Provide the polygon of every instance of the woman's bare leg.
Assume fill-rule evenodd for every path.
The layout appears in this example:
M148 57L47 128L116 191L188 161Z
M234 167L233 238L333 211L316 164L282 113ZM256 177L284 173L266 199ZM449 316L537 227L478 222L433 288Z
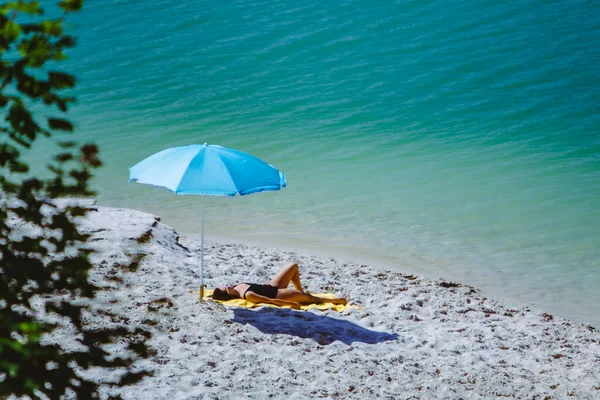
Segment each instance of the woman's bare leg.
M281 289L286 289L291 281L293 285L299 292L304 292L300 279L299 269L297 264L291 263L279 271L274 278L270 281L270 285L275 286Z
M347 304L348 299L344 298L338 298L330 299L317 297L310 294L306 293L293 289L280 289L277 295L277 299L278 299L296 302L303 304L317 304L322 303L343 304L343 305Z

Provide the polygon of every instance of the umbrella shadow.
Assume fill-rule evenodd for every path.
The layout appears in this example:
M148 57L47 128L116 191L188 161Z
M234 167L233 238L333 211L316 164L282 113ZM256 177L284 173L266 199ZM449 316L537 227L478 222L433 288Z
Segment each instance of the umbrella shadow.
M252 325L265 334L286 334L311 339L322 345L328 345L337 340L349 345L356 342L374 344L398 339L398 334L370 330L347 320L334 318L324 315L318 315L311 312L303 312L286 309L277 309L264 307L257 310L238 308L234 310L233 322Z

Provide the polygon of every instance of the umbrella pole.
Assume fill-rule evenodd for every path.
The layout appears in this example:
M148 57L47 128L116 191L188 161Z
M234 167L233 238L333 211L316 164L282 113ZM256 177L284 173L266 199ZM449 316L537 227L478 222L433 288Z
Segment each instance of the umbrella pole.
M201 274L200 295L200 300L201 304L203 302L204 292L204 282L203 278L204 270L204 196L201 196L202 200L202 218L201 239Z

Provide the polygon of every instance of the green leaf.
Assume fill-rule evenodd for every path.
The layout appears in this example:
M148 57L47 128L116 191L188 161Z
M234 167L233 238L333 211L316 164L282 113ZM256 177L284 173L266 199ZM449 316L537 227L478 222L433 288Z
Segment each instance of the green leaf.
M94 144L89 144L89 143L82 146L80 150L81 152L83 162L95 168L99 167L103 164L98 157L99 152L98 147Z
M56 46L60 48L65 47L73 47L76 45L76 41L74 37L67 35L65 35L56 41Z
M52 58L53 54L52 46L47 37L41 34L34 34L32 37L22 40L18 47L20 53L27 61L27 65L31 67L38 68L44 65L44 63Z
M67 110L67 103L70 102L74 102L74 99L68 98L62 98L53 93L47 93L43 98L43 100L44 104L49 105L55 104L61 111L66 112Z
M9 135L10 138L27 147L34 141L41 128L37 124L34 120L30 112L26 109L22 103L16 102L15 101L9 109L5 119L10 125L13 130Z
M42 33L43 31L42 27L37 23L21 23L21 27L23 34L28 35L26 34L35 33Z
M56 155L55 154L54 158L57 162L62 163L73 160L74 157L73 154L69 153L60 153Z
M21 35L21 29L19 25L13 21L8 21L2 28L0 31L0 35L8 42L12 42L16 39Z
M37 98L49 92L49 86L47 82L39 81L32 76L30 76L24 73L17 73L17 86L18 90L32 98Z
M67 88L74 88L76 80L74 76L69 74L64 73L60 72L52 71L48 73L48 80L50 87L59 90Z
M73 131L73 126L69 121L65 119L55 118L48 118L48 124L51 129L66 131L70 131L69 132Z
M28 165L22 162L16 161L18 162L11 163L9 168L11 172L16 173L26 173L30 170L29 169Z
M62 35L63 31L62 26L62 21L60 20L46 20L41 23L42 31L47 34L53 36L58 36Z
M10 2L0 7L1 13L5 15L11 11L21 12L33 15L39 15L43 13L43 11L40 6L38 2L27 2L20 1L16 2Z
M79 11L81 8L83 4L83 0L64 0L59 2L59 7L60 7L66 12L72 12Z
M28 391L33 392L41 386L33 379L28 377L28 378L25 379L25 387Z
M58 146L62 148L72 148L76 146L77 146L78 143L74 141L58 141Z
M40 324L33 322L23 322L19 324L18 325L19 330L25 334L34 336L39 335L45 331Z

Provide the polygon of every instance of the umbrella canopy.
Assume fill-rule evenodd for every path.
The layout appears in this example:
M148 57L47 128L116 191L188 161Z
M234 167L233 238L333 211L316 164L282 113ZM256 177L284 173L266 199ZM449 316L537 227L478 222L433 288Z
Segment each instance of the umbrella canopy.
M179 194L216 195L235 196L236 194L245 195L265 191L277 190L286 186L285 175L271 165L249 154L236 150L214 145L192 145L170 148L159 152L147 158L130 168L130 182L137 182L165 188Z
M130 168L129 182L136 182L164 188L181 195L188 194L226 196L245 195L259 192L279 190L287 185L284 174L271 165L249 154L236 150L214 145L201 145L195 144L186 146L169 148L152 155ZM204 264L204 207L202 203L202 248L200 298L202 302L204 286L203 278Z

